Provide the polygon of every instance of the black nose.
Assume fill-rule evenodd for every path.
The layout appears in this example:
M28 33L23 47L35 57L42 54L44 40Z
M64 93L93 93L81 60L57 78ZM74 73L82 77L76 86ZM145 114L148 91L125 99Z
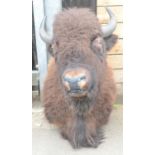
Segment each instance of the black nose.
M70 91L71 91L75 93L84 89L84 85L86 85L86 77L83 75L79 76L71 77L64 77L64 83L65 81L68 86L69 90Z
M74 70L76 69L72 70L70 70L66 71L63 75L63 82L65 89L69 92L75 93L79 93L83 91L88 89L89 77L87 72L83 70L79 69Z

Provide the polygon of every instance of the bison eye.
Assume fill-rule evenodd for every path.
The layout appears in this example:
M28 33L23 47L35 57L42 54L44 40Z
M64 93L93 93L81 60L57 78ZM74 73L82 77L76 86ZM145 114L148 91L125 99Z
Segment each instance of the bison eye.
M99 37L95 37L93 41L92 39L91 46L91 47L94 52L98 57L100 59L102 59L104 55L104 42L102 38L103 37L97 36Z

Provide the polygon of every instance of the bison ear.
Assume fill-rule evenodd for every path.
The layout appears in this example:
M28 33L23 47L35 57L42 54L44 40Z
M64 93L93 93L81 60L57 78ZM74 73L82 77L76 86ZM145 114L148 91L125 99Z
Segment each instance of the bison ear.
M48 46L48 52L49 52L51 56L55 57L56 52L58 48L59 44L58 40L53 39L52 42L53 43Z
M104 39L106 44L106 51L107 51L111 50L116 43L118 39L118 36L113 34L113 35L110 36Z
M47 51L48 51L50 55L54 57L54 54L52 45L50 44L51 45L47 45Z
M91 45L94 52L102 62L103 57L105 53L105 46L103 38L100 36L99 36L97 37L96 38L92 40L92 45Z

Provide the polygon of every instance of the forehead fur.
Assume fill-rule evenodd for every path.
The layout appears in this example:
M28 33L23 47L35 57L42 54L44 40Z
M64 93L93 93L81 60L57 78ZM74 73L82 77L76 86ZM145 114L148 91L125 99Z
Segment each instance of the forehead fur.
M84 8L78 9L80 8L73 8L71 9L65 10L57 15L56 16L53 28L54 33L54 37L58 38L61 42L62 39L64 43L65 39L67 41L73 41L74 39L79 40L83 39L85 40L89 39L89 40L97 34L101 34L101 30L100 25L97 18L95 14L88 9Z

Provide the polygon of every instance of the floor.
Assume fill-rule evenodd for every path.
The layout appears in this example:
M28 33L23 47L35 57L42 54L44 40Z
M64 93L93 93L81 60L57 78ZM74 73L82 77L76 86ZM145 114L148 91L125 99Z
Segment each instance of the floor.
M54 126L49 124L46 120L43 113L43 108L40 106L35 106L37 105L36 101L34 102L34 106L32 110L32 128L33 126L32 133L33 133L32 140L33 147L32 152L33 155L103 155L121 155L123 154L122 150L123 146L122 145L123 141L122 139L123 135L122 122L123 107L121 103L122 99L118 98L118 99L114 105L113 111L110 118L109 122L104 128L104 134L106 138L104 140L102 144L100 144L98 148L86 148L76 149L78 150L73 149L67 140L62 139L61 135L59 134L58 129Z

